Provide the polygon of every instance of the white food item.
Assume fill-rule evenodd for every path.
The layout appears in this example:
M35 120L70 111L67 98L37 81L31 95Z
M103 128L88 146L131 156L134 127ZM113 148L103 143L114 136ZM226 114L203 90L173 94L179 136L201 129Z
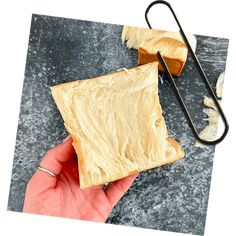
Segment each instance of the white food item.
M208 125L201 131L199 135L201 139L211 141L215 140L217 133L217 127L218 123L219 115L217 111L216 107L213 100L211 98L205 97L204 100L204 105L205 105L210 108L204 108L203 111L208 117L204 120L208 121ZM197 147L204 148L205 146L205 145L197 141L196 140L195 146Z
M201 131L199 135L201 139L211 141L215 140L217 135L217 127L219 118L219 114L215 104L212 98L206 97L204 97L203 104L209 108L204 108L203 111L208 117L205 119L204 120L208 121L208 125ZM223 85L224 79L224 72L219 75L216 86L216 93L219 98L223 97L222 96ZM207 146L203 144L197 141L196 140L195 146L201 148L203 148Z
M222 72L219 77L217 81L216 88L216 94L218 98L221 98L222 97L223 89L224 81L224 77L225 73L223 72Z

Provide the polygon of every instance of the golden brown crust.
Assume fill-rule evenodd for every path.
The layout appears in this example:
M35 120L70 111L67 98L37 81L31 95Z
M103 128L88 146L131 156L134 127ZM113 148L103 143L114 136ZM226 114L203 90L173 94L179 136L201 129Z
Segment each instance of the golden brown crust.
M185 154L184 150L183 149L178 142L177 142L173 139L169 137L168 139L167 137L167 141L168 141L170 146L173 148L174 148L174 150L176 153L178 158L181 159ZM169 150L170 149L166 150L169 151ZM168 152L167 155L169 155Z
M164 59L172 75L177 76L179 76L181 73L183 69L186 62L186 61L181 60L176 58L172 58L165 56L163 56ZM138 64L141 65L156 61L160 62L159 61L159 57L158 59L157 54L148 53L147 50L143 49L144 48L139 48L138 51ZM163 72L164 70L161 64L159 62L158 67L159 71L161 71Z
M160 39L154 39L142 42L139 47L138 50L139 57L138 58L138 64L140 65L148 63L155 61L159 61L157 54L158 51L161 51L162 55L166 62L171 74L175 76L179 76L181 74L182 70L183 69L187 59L187 52L188 52L185 46L182 42L177 41L176 39L166 38L162 38ZM159 62L159 70L163 72L163 67Z

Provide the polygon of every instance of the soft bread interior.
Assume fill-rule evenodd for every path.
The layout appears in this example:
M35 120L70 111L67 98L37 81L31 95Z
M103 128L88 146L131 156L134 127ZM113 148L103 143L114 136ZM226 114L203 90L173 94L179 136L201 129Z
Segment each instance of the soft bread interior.
M135 172L139 172L173 162L183 157L184 153L179 144L168 137L165 123L158 95L158 68L157 61L127 70L123 70L107 75L85 80L80 80L51 87L52 95L63 118L66 128L72 137L75 150L78 156L78 161L80 181L80 186L82 189L110 182L127 176Z

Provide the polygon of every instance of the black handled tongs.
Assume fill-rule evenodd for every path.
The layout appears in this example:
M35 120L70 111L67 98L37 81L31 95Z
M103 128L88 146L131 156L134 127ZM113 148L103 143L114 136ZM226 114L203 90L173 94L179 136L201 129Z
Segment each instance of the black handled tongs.
M173 78L165 61L160 51L157 52L157 55L164 70L173 88L179 102L187 119L192 130L197 140L202 143L206 145L215 145L219 143L224 139L228 132L229 128L228 122L215 94L212 89L205 73L204 72L202 67L194 51L193 51L180 23L173 9L169 3L165 1L162 0L158 0L151 3L147 8L145 12L145 18L148 25L151 30L152 28L148 19L148 13L152 6L156 5L157 4L163 4L167 6L170 10L172 13L179 28L180 33L187 47L190 54L193 59L194 63L197 68L199 73L207 88L211 96L223 121L225 128L223 133L220 138L217 139L212 141L206 140L200 138L199 134L187 109L180 93Z

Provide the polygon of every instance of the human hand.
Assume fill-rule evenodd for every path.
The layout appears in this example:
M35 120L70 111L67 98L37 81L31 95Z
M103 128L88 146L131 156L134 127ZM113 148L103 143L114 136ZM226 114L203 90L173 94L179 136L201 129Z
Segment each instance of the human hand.
M139 174L134 174L125 178L115 181L108 189L104 191L102 186L93 187L85 190L81 190L79 184L79 176L76 155L72 143L72 139L68 136L63 143L55 147L47 152L40 164L43 167L56 175L55 177L41 170L37 170L30 180L27 186L23 210L23 212L63 217L100 222L105 222L112 209L129 188L137 176Z

